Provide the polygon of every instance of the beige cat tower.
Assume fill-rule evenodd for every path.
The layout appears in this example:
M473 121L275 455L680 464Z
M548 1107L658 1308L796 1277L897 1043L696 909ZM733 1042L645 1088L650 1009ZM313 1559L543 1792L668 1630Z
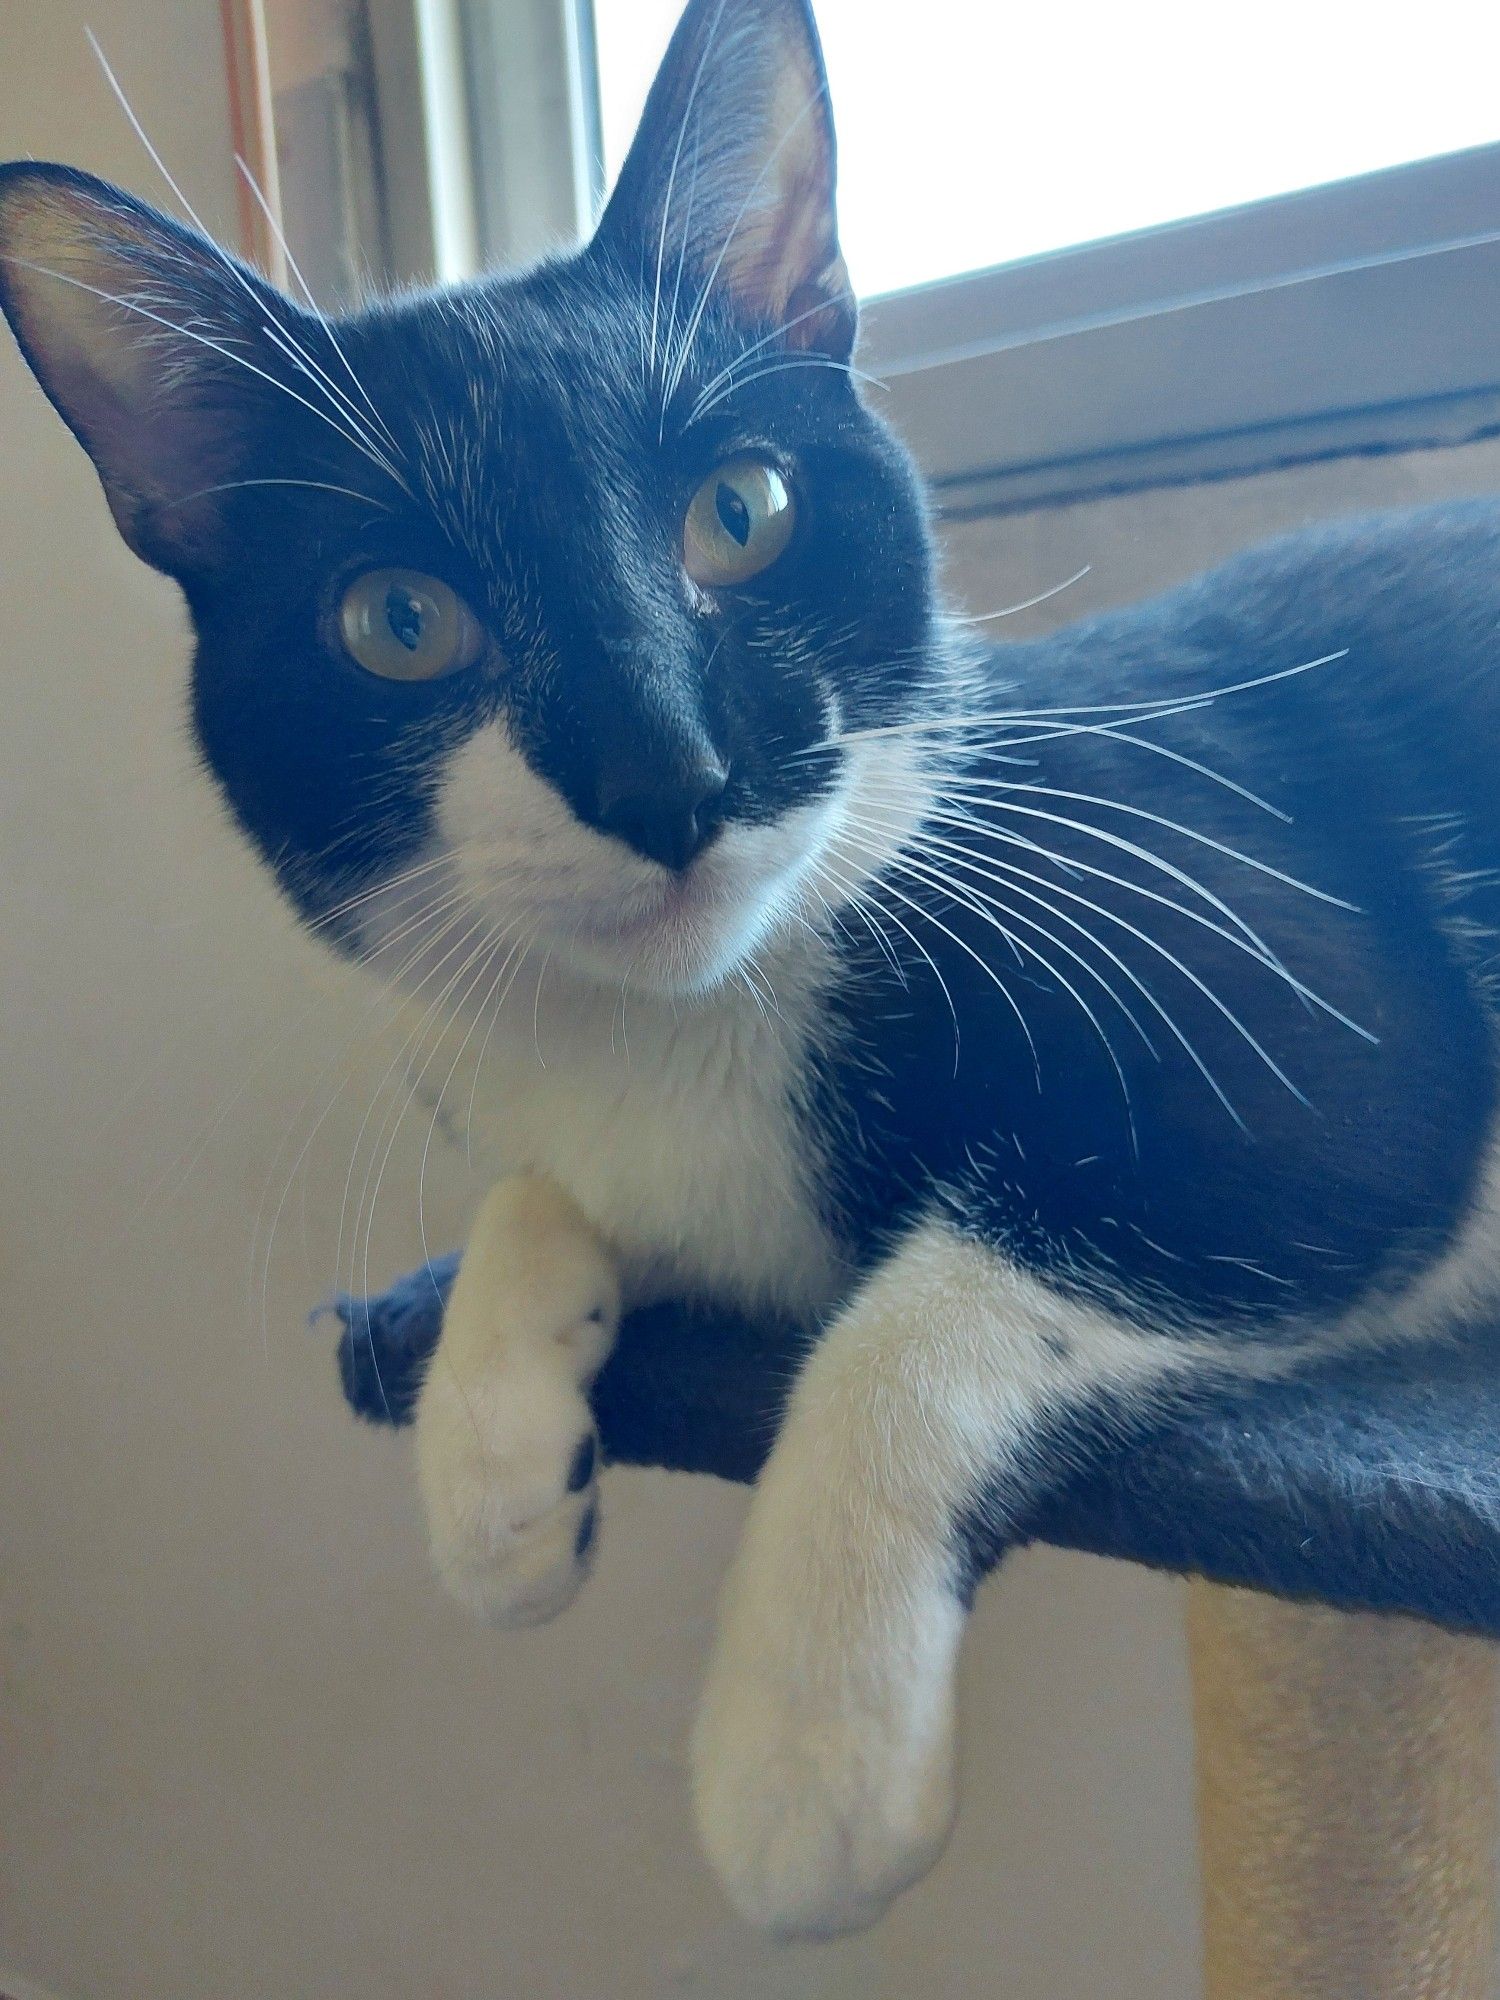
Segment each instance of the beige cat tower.
M1189 1627L1194 1695L1208 2000L1496 2000L1496 1654L1489 1640L1500 1635L1500 1328L1446 1348L1364 1357L1301 1383L1222 1399L1098 1459L1040 1507L1025 1536L1190 1574ZM663 1307L633 1316L595 1391L605 1454L619 1460L752 1479L767 1447L795 1356L790 1336ZM369 1301L340 1300L342 1380L353 1408L376 1422L405 1422L438 1326L452 1258Z

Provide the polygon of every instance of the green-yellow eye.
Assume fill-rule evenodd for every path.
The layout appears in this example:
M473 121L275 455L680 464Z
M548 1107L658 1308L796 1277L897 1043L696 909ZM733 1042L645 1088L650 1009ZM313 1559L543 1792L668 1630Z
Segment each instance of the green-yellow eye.
M684 522L683 559L688 575L697 583L712 587L739 585L766 569L786 548L796 517L794 497L777 469L756 458L742 457L724 462L703 481L690 502Z
M425 681L459 671L477 661L485 643L482 628L463 600L442 580L417 571L393 568L368 571L350 583L340 605L339 622L343 643L352 658L370 673L392 680Z

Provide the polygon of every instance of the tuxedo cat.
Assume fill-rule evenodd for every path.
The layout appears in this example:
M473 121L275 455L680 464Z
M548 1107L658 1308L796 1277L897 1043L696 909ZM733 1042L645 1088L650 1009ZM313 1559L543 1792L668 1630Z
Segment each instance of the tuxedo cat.
M473 1032L495 1189L481 1210L417 1412L418 1467L439 1568L461 1598L502 1623L559 1610L588 1572L599 1514L587 1389L626 1306L674 1295L797 1320L809 1342L733 1568L694 1746L695 1804L708 1852L741 1909L781 1931L830 1932L866 1923L933 1861L953 1814L953 1683L977 1519L989 1544L1089 1442L1233 1378L1276 1376L1340 1346L1447 1334L1498 1288L1494 945L1500 909L1500 508L1487 503L1341 525L1254 554L1163 599L1036 642L983 650L942 605L921 484L851 366L857 315L834 229L834 146L818 43L802 0L690 0L599 228L585 248L527 271L378 304L331 325L192 231L80 172L23 162L0 170L0 301L42 386L93 459L130 547L182 585L197 634L191 714L204 765L301 919Z

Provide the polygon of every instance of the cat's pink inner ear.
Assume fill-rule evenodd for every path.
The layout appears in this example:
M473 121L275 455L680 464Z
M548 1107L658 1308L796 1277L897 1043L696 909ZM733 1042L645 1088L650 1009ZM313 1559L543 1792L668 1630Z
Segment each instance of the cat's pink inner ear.
M232 441L201 400L201 358L217 361L211 334L198 331L212 312L207 286L197 282L193 248L153 231L152 222L102 185L43 169L7 175L0 188L0 296L42 385L94 462L116 523L127 542L150 561L161 563L167 542L189 532L191 511L183 505L225 474ZM200 508L190 523L195 533L203 527ZM205 244L201 257L217 255Z
M787 345L847 357L854 341L856 308L837 239L834 142L825 81L806 46L785 50L756 148L749 154L746 171L750 178L742 209L726 237L719 279L753 317L784 329Z
M17 188L0 206L0 254L5 257L7 303L42 383L90 447L148 408L161 357L140 293L145 243L126 218L78 192L43 182Z

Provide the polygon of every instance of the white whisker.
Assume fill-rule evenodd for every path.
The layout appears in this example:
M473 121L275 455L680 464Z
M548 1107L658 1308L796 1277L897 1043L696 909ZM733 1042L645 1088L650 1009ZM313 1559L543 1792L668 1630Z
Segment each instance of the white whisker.
M928 816L940 822L1022 850L1059 867L1100 879L1149 900L1206 929L1283 981L1299 998L1374 1045L1377 1038L1297 978L1255 931L1238 919L1240 934L1149 886L1091 864L1059 856L1042 845L997 828L971 812L951 813L935 810ZM1023 870L1016 870L1045 888L1080 902L1124 925L1125 919L1060 884L1056 884ZM996 865L1016 869L1016 864L997 861Z
M1077 831L1097 834L1100 830L1058 815L1049 815L1015 802L1015 794L1050 798L1121 813L1167 830L1328 906L1357 914L1354 904L1216 838L1152 810L1126 802L1039 783L966 777L962 784L979 788L977 793L951 788L949 795L968 802L987 805L993 810L1048 817Z
M204 238L220 263L253 301L258 310L264 310L265 301L250 284L236 260L227 254L212 236L143 127L91 27L84 31L109 87L138 140L185 214ZM382 429L384 424L364 390L296 266L279 225L246 163L236 154L236 163L277 237L288 264L338 356ZM386 434L392 449L399 451L387 430ZM400 485L400 475L387 468Z
M959 865L993 883L992 867L1004 870L1008 876L1023 876L1052 892L1072 899L1121 927L1162 958L1187 981L1224 1017L1276 1078L1300 1104L1312 1108L1306 1096L1275 1061L1254 1034L1212 988L1170 949L1113 911L1059 885L1047 883L1012 864L997 860L991 866L962 846L931 835L934 845L954 857ZM1014 880L1002 883L1008 893L1039 904L1058 920L1079 931L1132 982L1157 1011L1239 1125L1244 1123L1185 1035L1127 963L1077 920ZM970 895L988 902L994 900L986 892L962 885ZM1008 904L995 904L1015 921L1017 914ZM910 855L902 855L900 866L913 866Z
M830 872L828 878L838 892L846 896L886 952L903 985L907 984L905 973L888 942L880 925L871 916L865 905L896 926L910 941L931 970L948 1006L954 1033L954 1074L957 1074L960 1051L961 1033L956 1007L947 982L936 960L916 935L895 913L888 910L870 891L868 884L852 886ZM827 870L826 856L820 866Z
M196 489L184 495L174 496L171 506L184 506L195 500L219 493L259 487L287 487L328 492L360 501L377 512L390 514L393 510L390 506L361 491L330 482L287 477L279 478L262 477L227 481Z
M399 459L401 455L400 447L336 336L329 318L320 307L298 265L282 228L254 174L242 156L235 154L235 164L273 233L290 272L302 293L307 306L319 323L330 345L383 437L388 448Z
M417 1044L398 1089L398 1103L393 1115L389 1112L376 1139L360 1200L351 1250L351 1292L354 1288L354 1262L359 1253L359 1222L364 1221L364 1243L360 1289L361 1296L369 1296L369 1265L380 1192L405 1118L451 1027L455 1009L443 1015L452 994L489 949L494 933L488 925L475 925L486 933L466 956L427 1011L415 1037ZM422 1052L427 1039L427 1024L436 1017L440 1020L437 1039L424 1058ZM373 1166L378 1155L378 1170Z
M995 929L1018 955L1029 955L1070 995L1096 1032L1120 1084L1128 1118L1131 1111L1128 1083L1115 1048L1093 1010L1069 980L1027 937L1018 937L991 912L998 910L1009 919L1044 936L1102 986L1154 1056L1156 1051L1129 1007L1117 995L1100 973L1073 949L1032 920L952 881L950 876L906 852L900 852L889 863L919 882L925 881ZM888 877L883 886L891 887Z
M1298 664L1238 682L1175 696L1165 696L1128 702L1063 705L968 714L952 713L843 733L822 744L810 746L808 752L883 738L931 733L967 732L976 728L1029 726L1055 719L1085 716L1117 717L1123 722L1146 722L1206 706L1213 702L1287 680L1345 659L1350 649L1346 647Z
M521 971L538 935L538 928L534 925L515 946L497 975L497 985L502 977L506 983L494 1001L493 1010L475 1061L475 1068L465 1118L465 1151L468 1164L473 1166L472 1135L473 1119L479 1083L489 1043L503 1006ZM487 1008L491 1004L488 998L484 1004Z
M958 622L969 625L978 625L1005 619L1037 607L1055 598L1074 586L1091 572L1092 564L1086 564L1061 582L1032 596L989 613L958 615Z
M698 401L690 412L686 422L690 425L697 420L713 391L732 377L737 369L756 354L806 321L827 311L827 301L820 299L817 303L803 310L745 347L732 363L718 372L701 390ZM1007 613L996 613L991 616L1003 616Z
M803 369L821 369L830 370L877 387L883 386L874 378L849 363L818 355L798 354L779 359L775 364L752 371L748 376L738 377L728 387L720 389L711 401L693 413L688 422L697 423L732 394L752 384L778 374Z
M515 919L491 935L478 973L455 1008L455 1014L467 1007L480 986L489 982L486 998L476 1009L439 1089L423 1146L417 1177L417 1210L419 1235L428 1274L432 1276L432 1256L427 1237L425 1211L425 1182L431 1146L439 1124L446 1092L479 1025L510 960L510 953L501 956L501 948L516 929L520 920ZM476 1065L475 1082L477 1086L478 1070Z
M335 1250L335 1289L341 1287L343 1272L342 1252L355 1175L364 1141L382 1094L419 1035L423 1034L443 996L430 1005L414 1029L407 1035L377 1084L355 1137L340 1208ZM475 915L468 928L421 977L411 996L413 1003L453 959L467 949L472 939L485 928L483 916ZM349 1289L353 1289L354 1265L357 1252L358 1223L352 1240ZM361 1218L370 1176L368 1168L355 1215ZM379 1133L384 1133L385 1123L383 1118Z
M655 376L658 348L658 320L661 296L662 270L676 178L689 118L694 107L699 87L713 48L727 0L718 0L690 86L676 140L664 195L656 255L650 328L650 373Z
M1032 1056L1038 1090L1042 1089L1039 1055L1028 1023L1016 1000L989 962L924 906L908 896L888 878L882 878L882 887L923 920L930 923L971 959L995 986L1015 1016Z
M329 1096L306 1134L287 1175L265 1239L264 1257L258 1256L265 1205L282 1155L312 1102L334 1070L347 1064L347 1048L338 1058L323 1067L298 1106L272 1156L258 1202L250 1249L252 1276L259 1261L262 1333L263 1341L269 1341L268 1312L269 1282L276 1237L284 1208L301 1169L319 1133L351 1079L347 1071ZM410 1001L400 990L401 984L431 947L431 938L424 935L379 987L356 1019L351 1041L361 1035L377 1010L390 1009L378 1028L384 1029ZM463 899L463 891L455 890L381 941L380 956L425 925L438 926L446 913Z

